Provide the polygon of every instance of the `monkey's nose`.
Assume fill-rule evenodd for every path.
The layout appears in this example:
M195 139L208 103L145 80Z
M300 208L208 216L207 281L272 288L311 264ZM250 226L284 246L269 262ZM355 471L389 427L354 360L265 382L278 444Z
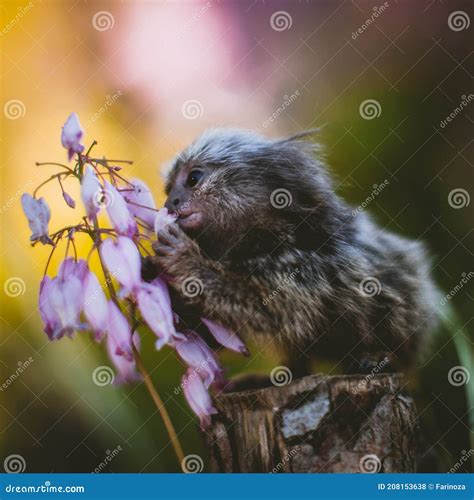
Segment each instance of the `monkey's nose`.
M172 197L168 198L165 204L165 206L169 211L173 211L177 209L180 206L181 202L179 197Z

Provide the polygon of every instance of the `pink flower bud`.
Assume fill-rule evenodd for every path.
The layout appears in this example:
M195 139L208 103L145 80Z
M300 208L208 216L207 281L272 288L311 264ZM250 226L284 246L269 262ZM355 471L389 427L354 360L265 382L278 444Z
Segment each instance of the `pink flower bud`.
M55 340L60 333L61 327L61 323L60 319L50 302L50 291L53 280L48 276L44 276L40 284L39 301L39 308L40 314L45 326L44 331L48 336L50 340Z
M65 201L68 206L74 209L75 207L75 202L73 198L66 192L63 192L63 197Z
M134 236L137 231L137 225L130 212L125 200L117 189L113 185L106 181L105 186L106 197L108 201L107 206L107 212L112 224L118 233L130 237Z
M211 415L217 413L217 410L213 407L211 398L199 374L194 369L189 368L182 379L182 385L185 397L192 409L200 419L201 428L205 429L211 424Z
M28 220L29 226L32 233L29 240L33 242L38 241L44 244L49 244L53 245L53 242L49 236L48 226L51 215L49 207L45 201L44 198L36 199L27 193L24 193L21 198L22 208Z
M107 348L108 354L111 360L118 372L118 375L115 379L114 383L118 384L135 382L141 379L141 376L136 371L135 361L126 358L125 356L116 354L116 346L112 337L109 335L107 338ZM133 337L133 341L136 348L139 349L139 337L136 332Z
M217 324L208 319L202 318L201 319L215 339L218 342L225 347L229 349L240 353L248 357L250 354L247 348L236 334Z
M108 302L102 287L94 273L88 271L83 282L84 290L83 294L84 298L83 310L86 318L91 327L97 341L101 340L106 332L108 327L108 316L109 318Z
M132 334L130 325L128 321L113 301L109 301L108 306L108 324L107 328L109 337L115 348L115 353L119 356L124 356L129 361L133 361L132 340Z
M102 190L102 186L99 181L93 169L88 165L86 165L81 182L81 197L90 221L100 211L100 204L99 202Z
M151 283L143 283L136 295L139 308L143 318L153 332L157 335L156 348L159 349L165 344L170 344L174 338L183 338L183 334L177 334L173 322L173 313L171 309L171 303L166 285L159 279Z
M138 290L141 284L141 262L140 255L136 246L132 240L124 236L119 236L115 242L110 238L103 241L100 247L100 253L105 265L113 277L117 279L123 288L121 295L126 296Z
M202 378L207 389L215 382L219 385L222 385L223 379L223 371L219 365L217 360L211 348L194 332L186 332L185 338L176 340L175 345L177 351L179 355L187 365L195 370Z
M49 307L54 311L58 318L59 322L59 326L55 331L53 337L59 338L66 334L71 336L75 331L83 329L83 325L80 322L80 317L83 301L83 287L78 277L74 275L70 275L65 280L58 276L50 284L48 288L48 293Z
M61 139L62 145L68 152L68 156L69 162L73 157L75 153L80 153L84 150L84 146L80 142L83 136L83 131L80 125L78 117L76 113L71 113L65 123L62 129Z
M168 213L167 207L162 207L156 214L154 222L154 227L155 233L164 229L172 223L176 221L176 216Z
M128 203L128 206L132 214L153 229L156 215L155 204L153 197L149 189L143 181L136 179L132 180L133 190L127 192L125 196Z

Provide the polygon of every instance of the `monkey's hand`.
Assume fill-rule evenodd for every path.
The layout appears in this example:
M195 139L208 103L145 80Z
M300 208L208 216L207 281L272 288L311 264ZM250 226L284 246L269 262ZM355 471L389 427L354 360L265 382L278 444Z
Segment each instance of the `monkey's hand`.
M202 265L202 255L199 246L188 236L181 230L177 224L172 223L165 229L161 230L157 233L158 239L152 246L156 254L152 261L165 273L170 276L172 281L175 286L180 286L183 280L190 276L192 276L198 266Z

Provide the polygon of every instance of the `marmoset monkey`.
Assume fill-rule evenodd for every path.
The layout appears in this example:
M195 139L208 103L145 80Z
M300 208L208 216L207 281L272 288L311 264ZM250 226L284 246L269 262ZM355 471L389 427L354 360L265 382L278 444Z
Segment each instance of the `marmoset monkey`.
M170 284L185 303L197 310L198 314L235 331L245 339L274 340L290 358L290 367L300 373L305 373L307 362L314 354L334 359L348 372L368 372L378 363L386 372L406 368L417 358L424 334L432 328L436 315L434 286L428 274L429 263L422 244L399 237L377 226L365 212L354 210L335 193L323 161L318 158L318 148L302 139L304 134L284 139L269 139L248 131L228 129L215 129L206 132L176 157L168 176L166 207L178 216L177 221L158 233L154 260L169 279Z

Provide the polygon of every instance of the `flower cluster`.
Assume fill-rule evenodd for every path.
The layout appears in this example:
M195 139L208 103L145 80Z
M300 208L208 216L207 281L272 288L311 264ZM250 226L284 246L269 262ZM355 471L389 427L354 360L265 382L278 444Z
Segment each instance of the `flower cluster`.
M116 164L131 162L93 158L90 154L96 142L84 153L85 147L81 142L84 135L77 116L73 112L62 128L61 143L67 149L69 162L75 158L74 167L59 163L37 165L57 165L63 169L38 186L33 195L23 194L22 205L30 226L32 244L39 242L53 246L51 256L63 239L67 241L66 254L54 279L45 273L40 285L39 310L45 326L44 330L50 340L56 340L80 331L90 331L97 342L105 342L108 354L118 373L117 382L130 382L138 380L143 376L137 370L140 349L139 326L146 325L156 336L156 349L166 346L173 347L188 367L182 381L184 394L193 411L198 415L203 428L209 425L211 416L215 412L209 390L221 388L224 382L223 372L214 352L196 332L182 329L180 318L173 310L167 283L160 277L151 282L143 281L141 274L142 254L148 254L146 245L156 232L175 222L175 217L164 208L157 209L149 188L141 180L128 180L121 175L122 167ZM51 234L48 228L51 214L45 199L35 197L38 189L51 180L58 180L65 203L74 210L76 203L63 187L65 178L74 178L81 184L81 198L86 212L78 224L66 227ZM203 322L217 342L229 349L246 354L246 348L237 335L203 317ZM87 259L78 258L75 242L76 233L86 233L91 237L92 249ZM87 262L93 250L97 251L104 275L104 286ZM98 216L104 209L112 228L99 227ZM71 246L75 256L67 256Z

